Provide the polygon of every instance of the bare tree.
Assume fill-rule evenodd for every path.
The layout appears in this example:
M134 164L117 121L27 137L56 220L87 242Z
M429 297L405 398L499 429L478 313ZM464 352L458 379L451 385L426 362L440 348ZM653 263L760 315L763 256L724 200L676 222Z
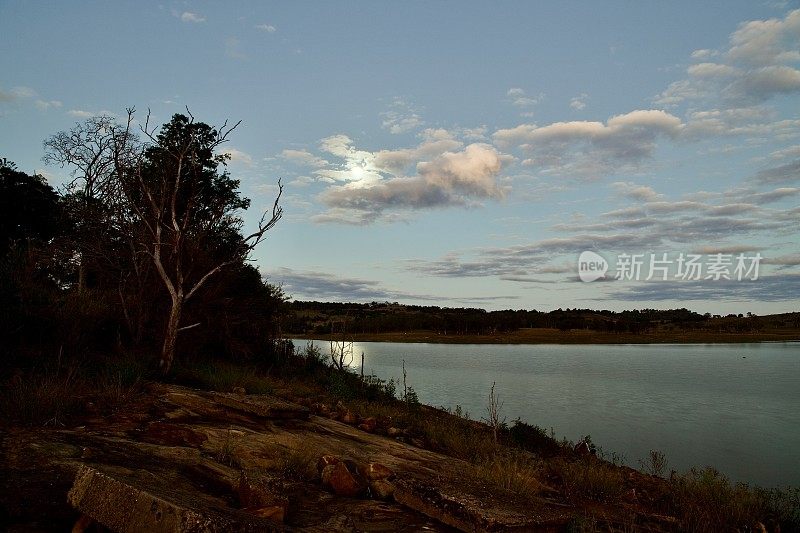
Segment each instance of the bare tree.
M347 335L347 329L346 320L342 320L339 325L339 331L336 331L336 324L332 322L331 325L330 356L333 366L338 370L342 371L352 363L354 356L354 341Z
M96 245L99 241L97 233L106 230L110 213L108 208L120 199L119 188L116 172L122 160L129 161L139 152L135 135L131 135L110 115L100 115L78 123L70 130L59 132L44 141L45 154L42 160L46 163L72 168L72 179L65 186L71 196L73 209L77 210L73 217L79 224L77 237L78 289L81 293L85 291L87 274L87 258L101 256Z
M486 420L492 429L494 442L498 443L498 432L502 425L505 424L505 418L500 419L500 412L503 406L503 402L500 402L498 396L495 391L496 383L493 381L490 392L490 403L487 408L488 416Z
M118 171L123 183L122 188L133 217L138 227L131 230L137 251L149 257L170 297L170 306L161 353L160 366L163 373L169 373L175 357L176 345L179 332L199 325L180 326L185 305L210 279L228 266L247 260L252 251L281 218L284 210L278 205L284 187L278 180L278 191L271 210L264 211L255 230L246 235L241 235L242 223L236 212L249 206L249 201L238 196L238 183L217 172L217 165L226 163L227 156L214 154L215 150L225 142L239 123L214 128L196 121L187 108L188 116L177 115L157 133L156 128L150 126L150 113L140 130L151 143L132 166L123 165ZM135 110L129 109L126 132L129 136Z

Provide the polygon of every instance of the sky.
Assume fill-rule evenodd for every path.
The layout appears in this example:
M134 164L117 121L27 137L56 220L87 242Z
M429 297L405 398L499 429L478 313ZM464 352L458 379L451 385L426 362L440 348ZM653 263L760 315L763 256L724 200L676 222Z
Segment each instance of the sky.
M69 179L70 169L44 165L42 140L97 113L123 117L128 106L162 124L188 107L197 119L211 124L243 120L222 150L232 156L227 168L253 202L243 218L252 227L274 200L278 178L284 185L284 218L252 257L268 281L281 284L291 298L328 301L384 301L441 306L551 310L559 308L629 309L686 307L702 313L774 313L800 310L800 3L775 1L657 2L195 2L44 2L0 0L0 153L25 171L41 173L57 188ZM580 281L579 255L587 250L598 254L606 276L591 282ZM683 261L692 258L701 270L688 272Z

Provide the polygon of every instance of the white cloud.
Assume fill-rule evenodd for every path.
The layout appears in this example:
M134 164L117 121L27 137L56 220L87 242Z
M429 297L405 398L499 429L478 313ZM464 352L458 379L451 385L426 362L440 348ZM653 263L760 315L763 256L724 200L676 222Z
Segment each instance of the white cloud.
M545 96L543 92L537 95L529 96L522 88L512 88L507 91L507 94L511 99L512 104L518 107L531 107L541 102Z
M698 60L706 60L719 55L719 51L708 49L699 49L691 52L691 58Z
M205 17L199 14L187 11L184 11L180 16L180 21L188 23L201 23L206 21Z
M245 152L232 147L228 147L222 151L222 154L227 155L229 158L230 162L235 163L241 164L249 167L253 165L253 160L252 156Z
M399 134L407 132L422 126L424 122L418 113L418 109L410 103L399 97L395 97L390 105L389 110L381 113L382 121L382 128L387 130L393 134Z
M730 47L726 54L730 60L754 65L763 66L779 63L794 62L800 60L800 53L797 49L797 43L800 38L800 9L789 12L783 19L774 19L750 21L742 24L730 37Z
M571 174L577 177L594 177L598 175L625 170L634 167L653 154L657 136L677 137L684 126L679 118L660 110L639 110L612 117L606 123L586 121L558 122L543 126L524 124L514 128L497 130L492 137L501 148L517 146L531 157L527 164Z
M274 25L266 24L259 24L255 26L256 29L269 33L274 33L278 30L277 29Z
M282 158L302 166L320 168L327 166L328 162L321 158L314 155L306 150L285 149L279 154Z
M574 110L579 111L585 109L586 105L586 101L589 97L587 93L582 93L581 95L571 98L569 106Z
M33 99L33 105L38 109L44 111L53 108L61 108L62 102L58 100L49 100L39 97L38 92L29 87L22 86L18 86L6 91L0 88L0 102L9 102L22 101L29 102Z
M649 186L639 185L632 182L616 182L611 185L620 195L636 200L648 202L652 202L660 200L663 196L650 187Z
M687 70L688 78L674 82L654 99L654 103L665 106L673 106L689 101L712 101L714 107L740 107L765 102L778 95L800 93L800 71L790 64L800 62L800 9L788 13L783 19L756 20L744 23L731 35L729 48L721 54L708 50L698 50L692 53L692 58L703 62L689 66ZM714 56L719 56L716 62L706 62Z
M105 116L114 117L117 115L110 111L105 110L97 111L92 111L80 109L72 109L66 112L69 116L80 119L86 119L98 116Z
M737 68L727 65L716 63L709 63L705 62L689 66L686 72L691 76L701 78L721 78L733 76L740 72Z
M503 197L505 192L496 179L508 158L488 144L472 144L457 152L445 152L427 161L417 162L415 176L395 176L385 179L374 163L374 158L370 160L371 168L362 172L370 172L371 176L354 179L343 185L331 186L320 195L320 200L329 207L328 211L314 218L318 222L335 222L357 224L365 224L396 215L398 211L423 209L454 205L469 206L481 199L498 199ZM347 158L360 153L342 138L329 139L326 145L330 153L337 152Z
M51 108L58 108L62 107L62 102L57 100L51 100L47 101L45 100L37 99L35 103L36 107L41 110L47 110Z

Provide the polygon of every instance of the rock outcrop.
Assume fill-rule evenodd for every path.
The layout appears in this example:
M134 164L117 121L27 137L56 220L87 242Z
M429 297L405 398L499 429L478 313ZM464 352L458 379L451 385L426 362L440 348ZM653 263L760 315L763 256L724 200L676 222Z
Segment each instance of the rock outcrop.
M376 433L376 429L398 437L388 420L360 419L340 406L328 413L339 413L340 421L272 396L205 392L173 385L153 384L142 397L112 417L87 419L83 426L71 428L14 429L2 436L2 471L7 475L0 489L10 521L30 522L43 513L59 522L83 527L92 520L113 531L189 532L200 531L448 531L454 528L466 531L546 530L566 523L579 511L541 498L498 494L477 480L465 462ZM38 509L31 505L32 494L38 494Z

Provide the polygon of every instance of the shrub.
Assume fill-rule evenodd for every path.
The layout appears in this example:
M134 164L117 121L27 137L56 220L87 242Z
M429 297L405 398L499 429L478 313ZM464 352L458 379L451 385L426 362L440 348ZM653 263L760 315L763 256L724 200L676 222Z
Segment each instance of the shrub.
M550 464L551 469L556 476L560 478L565 493L571 500L579 500L585 498L600 501L605 501L618 497L624 490L622 473L619 469L591 456L575 461L569 461L562 459L554 459Z

